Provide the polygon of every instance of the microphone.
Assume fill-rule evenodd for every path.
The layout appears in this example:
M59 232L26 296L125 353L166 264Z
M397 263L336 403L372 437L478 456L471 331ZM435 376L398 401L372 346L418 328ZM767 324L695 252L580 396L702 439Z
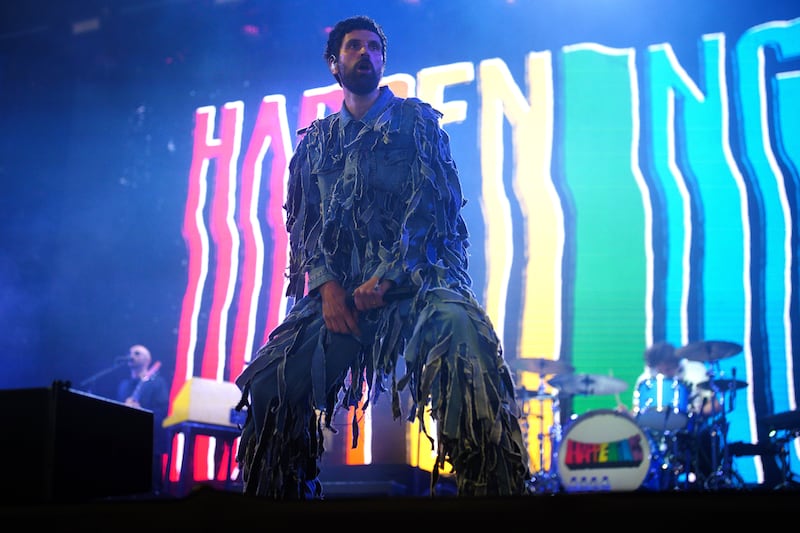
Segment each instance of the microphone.
M730 387L731 397L730 408L731 412L734 409L736 392L736 367L732 367L732 379Z
M417 288L413 286L401 286L399 287L395 286L385 292L383 296L384 303L388 303L413 297L417 293ZM352 294L347 296L346 302L348 306L355 309L355 303Z
M115 357L114 360L116 363L120 363L127 362L133 359L132 358L132 357L131 357L127 355L123 356Z

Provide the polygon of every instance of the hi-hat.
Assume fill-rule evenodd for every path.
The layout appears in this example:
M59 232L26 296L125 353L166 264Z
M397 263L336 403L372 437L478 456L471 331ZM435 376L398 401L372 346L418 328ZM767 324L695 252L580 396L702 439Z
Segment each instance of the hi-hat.
M522 388L516 389L516 397L522 400L526 401L534 399L539 400L553 400L557 398L557 394L552 394L537 390L533 390Z
M629 385L626 382L620 379L602 375L578 374L568 374L551 378L547 383L564 393L578 395L597 395L616 394L625 391Z
M748 386L747 382L733 379L716 379L699 383L697 387L704 390L716 390L724 392L724 391L744 388Z
M509 362L510 366L517 371L526 371L541 374L549 374L570 373L575 369L569 364L558 360L535 358L520 358Z
M736 355L742 351L742 346L733 342L723 341L697 341L677 349L675 353L678 357L701 362L710 362Z

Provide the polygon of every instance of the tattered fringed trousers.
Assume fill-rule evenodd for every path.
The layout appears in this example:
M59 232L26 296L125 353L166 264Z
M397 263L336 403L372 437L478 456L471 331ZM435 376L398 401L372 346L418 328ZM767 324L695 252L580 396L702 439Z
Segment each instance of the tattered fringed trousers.
M356 375L374 371L380 382L396 369L398 349L386 351L385 339L402 337L397 346L404 346L407 374L398 382L391 376L395 419L400 418L398 392L409 386L414 406L407 419L418 418L436 450L438 467L452 464L459 496L524 495L530 476L527 451L520 426L520 410L514 397L514 384L488 317L472 299L445 289L430 290L417 312L405 307L401 337L388 320L362 324L362 344L349 336L326 333L318 299L301 298L237 382L244 392L240 407L248 406L238 456L246 493L278 499L322 498L322 487L319 481L319 462L324 451L321 419L331 419L335 402L354 406L354 398L360 398L361 383L344 384L349 371ZM436 427L434 439L425 426L425 413L429 412ZM432 469L431 495L436 484L439 469Z

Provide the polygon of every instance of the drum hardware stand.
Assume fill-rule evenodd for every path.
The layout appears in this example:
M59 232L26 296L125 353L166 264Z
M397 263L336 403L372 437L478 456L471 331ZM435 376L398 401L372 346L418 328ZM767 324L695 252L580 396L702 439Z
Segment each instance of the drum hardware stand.
M655 489L661 491L671 490L676 491L685 489L689 481L683 482L681 476L688 473L688 467L691 463L691 453L688 449L682 451L679 437L685 431L681 430L675 431L670 430L664 431L646 429L651 441L651 454L654 462L652 474L657 477L653 480L656 484Z
M544 380L541 379L535 398L539 403L539 412L537 416L539 420L538 446L539 458L539 470L533 474L531 481L534 492L539 493L554 493L560 491L560 481L557 473L545 470L544 463L544 439L546 435L550 438L551 450L555 450L554 436L557 440L560 436L560 427L557 423L556 418L559 409L557 395L550 396L544 393ZM545 399L552 399L553 403L554 422L548 434L544 434L544 403ZM555 466L556 462L551 460L551 471ZM527 418L528 413L526 406L525 413Z
M681 489L686 490L697 490L704 489L704 483L708 474L701 472L704 465L701 461L701 453L710 462L711 458L704 454L703 445L703 441L704 430L711 430L710 422L710 418L703 416L702 411L691 416L689 425L684 433L685 439L682 445L683 459L683 468L682 473L684 477ZM713 463L715 467L717 463Z
M790 462L791 450L791 443L796 439L800 438L800 411L794 410L776 414L764 418L763 422L769 429L768 435L770 440L770 453L776 456L781 467L781 482L774 489L800 488L800 481L795 480L795 475L792 471Z
M670 444L667 454L665 455L666 459L665 467L669 468L670 479L670 484L667 489L677 491L685 488L681 482L681 475L688 474L687 469L688 462L686 458L681 456L677 433L670 433L668 436Z
M790 489L795 489L800 487L800 481L795 480L795 475L791 469L790 458L790 443L795 439L800 437L800 428L787 432L783 436L774 439L775 445L779 450L777 453L781 467L781 473L782 479L781 483L774 487L775 490Z
M712 463L715 467L711 474L704 482L704 487L709 490L733 488L740 488L744 486L744 482L740 475L734 471L730 452L727 440L728 425L727 412L734 409L736 385L735 380L735 367L733 373L734 379L728 390L730 402L726 403L724 392L715 383L713 370L709 372L711 389L714 394L713 398L722 397L722 404L721 415L714 418L711 434L712 444Z
M534 396L529 396L523 404L523 411L526 420L525 427L526 444L529 444L528 437L530 433L527 421L529 414L528 400L532 398L539 401L539 469L532 477L529 483L529 490L536 492L559 492L561 484L557 473L544 470L544 399L552 399L553 423L550 429L551 449L551 469L557 468L557 463L556 459L557 455L555 451L560 441L560 427L556 416L559 408L558 399L558 394L552 395L545 394L545 375L563 374L572 375L574 368L567 362L555 359L535 358L527 358L523 357L512 363L511 367L518 371L531 372L539 375L539 385Z

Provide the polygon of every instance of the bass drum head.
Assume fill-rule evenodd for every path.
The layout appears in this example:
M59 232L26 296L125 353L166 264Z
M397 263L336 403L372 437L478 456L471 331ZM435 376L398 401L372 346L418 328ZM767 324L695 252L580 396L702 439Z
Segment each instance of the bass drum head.
M641 486L650 468L651 447L647 436L629 415L611 410L594 410L579 416L568 427L559 445L558 464L560 481L565 491L569 492L600 491L633 491Z

